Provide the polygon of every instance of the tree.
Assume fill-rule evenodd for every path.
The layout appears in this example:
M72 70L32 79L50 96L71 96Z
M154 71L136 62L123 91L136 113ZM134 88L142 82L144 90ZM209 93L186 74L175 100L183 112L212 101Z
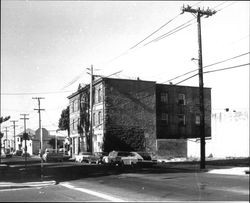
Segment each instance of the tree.
M60 130L67 130L68 134L69 137L70 134L70 128L69 130L70 125L68 124L70 123L69 119L70 121L69 116L69 106L67 106L67 108L63 110L62 109L61 117L60 117L58 126Z

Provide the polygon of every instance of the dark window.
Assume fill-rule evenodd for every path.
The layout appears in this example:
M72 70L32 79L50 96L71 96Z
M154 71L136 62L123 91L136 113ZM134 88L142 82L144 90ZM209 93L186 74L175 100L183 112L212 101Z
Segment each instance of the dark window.
M185 98L185 94L178 94L178 104L183 105L187 104L186 103Z
M96 116L94 112L93 115L93 119L92 117L93 122L93 126L95 126L95 122L96 124L95 119L96 121L95 116Z
M166 92L162 92L161 95L160 99L162 103L168 103L168 94Z
M101 123L102 117L101 119L102 114L101 116L101 111L99 111L98 114L98 125L102 124Z
M168 114L163 112L162 114L161 112L161 121L167 124L168 124Z
M183 126L187 125L186 124L185 119L185 115L181 114L179 115L178 116L178 125Z

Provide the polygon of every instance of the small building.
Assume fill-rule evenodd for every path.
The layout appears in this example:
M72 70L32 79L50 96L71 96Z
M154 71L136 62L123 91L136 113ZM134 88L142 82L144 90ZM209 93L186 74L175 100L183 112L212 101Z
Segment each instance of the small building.
M26 141L27 147L27 151L29 154L38 155L40 151L40 145L41 141L40 134L40 130L38 129L35 131L31 129L28 128L26 131L27 132L29 136L29 140ZM57 134L53 132L51 136L50 133L47 129L43 128L42 129L43 145L43 149L42 151L44 152L46 148L53 148L55 147L50 145L50 140L55 138ZM25 141L23 138L23 131L16 136L16 140L17 150L22 150L24 153L25 147ZM65 139L61 137L63 136L58 136L58 140L63 140Z
M29 139L27 141L26 139L27 153L32 154L33 154L33 145L32 138L34 137L35 133L35 131L29 128L27 130L26 128L26 133L28 133L28 135ZM23 150L21 151L25 152L25 140L23 138L24 131L22 132L18 134L17 133L16 139L16 143L17 147L16 150Z
M200 136L199 131L200 118L199 111L199 87L194 87L159 84L153 81L134 80L107 78L101 78L93 81L93 89L92 136L90 132L91 119L90 96L90 85L79 86L77 91L68 97L70 105L70 136L72 140L72 150L73 156L81 151L93 151L97 152L105 150L123 150L127 147L130 149L138 149L150 152L159 156L176 156L187 157L187 138L196 138ZM204 88L206 137L211 137L211 88Z

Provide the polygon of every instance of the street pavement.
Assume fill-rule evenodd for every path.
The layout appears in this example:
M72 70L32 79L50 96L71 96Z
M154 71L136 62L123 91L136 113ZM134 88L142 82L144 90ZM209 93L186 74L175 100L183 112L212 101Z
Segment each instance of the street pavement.
M171 164L165 163L161 163L157 164L157 168L164 169L164 168L169 171L168 172L179 170L189 170L189 172L197 172L213 174L231 175L244 176L249 176L249 166L239 167L229 166L207 165L205 169L200 170L198 165L196 164L190 164L186 162L180 163L181 162L176 162L176 164L172 162ZM3 189L10 188L33 187L51 185L56 184L56 180L53 180L53 176L46 178L46 177L42 179L38 177L32 177L32 176L28 179L23 179L18 181L20 182L16 184L17 180L12 180L10 179L9 181L3 180L2 182L0 177L0 190ZM46 167L58 167L58 170L61 167L79 166L79 163L69 162L64 162L62 163L45 163ZM35 158L37 159L31 159L30 158L29 167L33 166L40 167L39 159ZM20 162L8 166L11 168L23 167L24 162ZM101 166L100 166L89 165L84 167L88 167L88 170L92 170L91 167L93 167L93 170L102 170ZM2 163L0 167L6 167L6 165ZM24 170L20 172L25 172L24 168L20 168Z
M46 202L59 201L74 202L78 201L85 202L91 201L100 202L123 202L130 201L150 202L189 201L249 201L249 175L235 175L213 174L206 171L180 169L180 165L179 168L165 168L164 170L143 168L139 170L124 171L118 174L112 173L108 175L88 176L82 178L66 180L63 179L55 182L47 182L47 187L37 184L33 187L4 189L0 190L0 199L5 202L10 201L12 202L17 201L27 202L32 201Z

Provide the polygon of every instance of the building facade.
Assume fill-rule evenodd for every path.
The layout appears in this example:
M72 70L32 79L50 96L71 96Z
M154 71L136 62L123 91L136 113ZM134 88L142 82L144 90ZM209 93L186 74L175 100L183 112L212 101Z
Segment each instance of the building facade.
M199 87L178 86L161 84L157 84L153 81L132 80L105 78L101 78L93 82L92 136L90 132L91 121L90 94L90 86L79 87L77 91L68 97L70 104L70 136L72 140L72 149L73 155L77 154L81 151L89 151L88 143L91 143L91 151L97 152L105 150L121 149L129 143L122 137L118 137L121 135L131 136L136 141L131 145L138 143L142 146L140 150L151 152L158 155L171 155L187 156L187 138L195 138L200 136L199 131L200 116L199 115ZM205 118L206 138L211 136L211 88L204 88L205 108ZM120 138L119 142L109 143L110 138Z

